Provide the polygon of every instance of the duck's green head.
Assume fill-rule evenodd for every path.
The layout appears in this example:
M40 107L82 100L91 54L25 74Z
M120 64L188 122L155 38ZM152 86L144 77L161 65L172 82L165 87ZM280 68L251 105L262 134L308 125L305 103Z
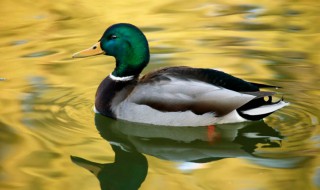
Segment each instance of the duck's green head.
M114 76L121 77L136 75L138 75L149 62L149 49L147 40L143 33L136 26L129 24L121 23L113 25L106 30L101 38L98 43L94 45L90 48L79 52L73 55L74 58L80 57L84 57L96 55L103 54L115 57L116 61L116 67L112 73Z

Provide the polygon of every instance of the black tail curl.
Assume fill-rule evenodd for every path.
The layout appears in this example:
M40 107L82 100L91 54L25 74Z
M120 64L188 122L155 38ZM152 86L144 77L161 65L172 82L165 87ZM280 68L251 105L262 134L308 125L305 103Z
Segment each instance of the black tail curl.
M266 100L263 98L254 99L249 102L241 107L237 109L238 114L242 117L248 120L254 120L252 121L260 120L265 117L273 113L273 112L268 113L259 115L250 115L243 113L244 111L256 108L267 105L271 105L276 104L282 101L283 99L283 97L279 100L275 102L273 102L273 98L272 96L268 96L268 100Z

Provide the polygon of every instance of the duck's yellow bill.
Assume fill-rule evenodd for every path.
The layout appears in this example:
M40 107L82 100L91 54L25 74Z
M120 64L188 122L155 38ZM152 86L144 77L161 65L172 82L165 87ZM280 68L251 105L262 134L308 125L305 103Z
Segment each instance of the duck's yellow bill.
M105 52L101 49L100 42L97 43L93 45L93 46L89 48L78 52L72 55L72 58L81 58L91 56L99 55L101 54L105 54Z

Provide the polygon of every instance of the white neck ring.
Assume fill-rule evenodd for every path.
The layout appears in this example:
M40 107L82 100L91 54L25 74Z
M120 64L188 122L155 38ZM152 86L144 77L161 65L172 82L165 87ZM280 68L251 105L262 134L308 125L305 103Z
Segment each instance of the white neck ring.
M128 81L133 80L135 76L132 75L132 76L119 77L115 76L111 73L109 76L112 80L117 81Z

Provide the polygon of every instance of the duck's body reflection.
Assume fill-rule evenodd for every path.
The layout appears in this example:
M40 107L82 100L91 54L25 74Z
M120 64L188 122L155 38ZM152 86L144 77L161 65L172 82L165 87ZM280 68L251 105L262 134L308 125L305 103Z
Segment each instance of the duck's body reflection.
M203 163L219 160L225 158L241 157L252 161L257 164L270 167L294 167L305 159L299 158L271 159L258 157L253 154L258 145L265 147L281 147L282 135L272 128L266 125L263 121L228 125L201 127L168 127L140 124L122 121L118 121L96 114L95 119L96 126L102 137L110 143L115 153L115 162L104 164L95 163L81 158L72 156L72 161L77 164L89 170L96 175L100 182L101 190L114 189L125 190L138 189L144 180L147 174L148 166L147 160L143 154L150 155L159 158L173 161Z

